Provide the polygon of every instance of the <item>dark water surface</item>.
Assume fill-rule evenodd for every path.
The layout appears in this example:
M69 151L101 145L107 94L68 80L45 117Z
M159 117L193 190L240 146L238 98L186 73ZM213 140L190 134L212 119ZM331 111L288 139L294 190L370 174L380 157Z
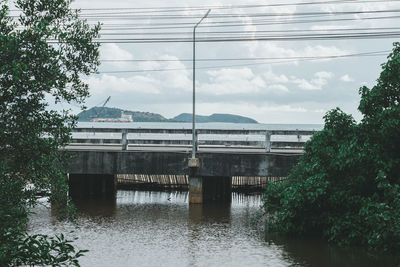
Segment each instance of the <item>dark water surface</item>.
M91 250L80 260L82 266L317 266L360 266L398 266L400 261L395 256L371 254L359 249L343 249L330 246L321 241L292 239L265 235L263 231L253 223L260 214L261 195L253 195L233 194L232 205L188 205L188 192L164 192L118 191L117 199L112 201L97 200L76 202L79 211L78 228L73 223L59 222L51 215L51 210L44 202L35 209L36 213L31 216L30 229L31 233L43 233L47 234L64 233L70 238L79 237L75 244L78 248Z

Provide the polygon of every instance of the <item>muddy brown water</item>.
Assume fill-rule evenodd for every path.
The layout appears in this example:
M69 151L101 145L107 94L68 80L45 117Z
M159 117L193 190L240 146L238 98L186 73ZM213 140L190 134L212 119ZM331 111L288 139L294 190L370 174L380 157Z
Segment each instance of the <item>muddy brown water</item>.
M31 215L29 229L30 233L41 233L48 234L63 233L70 238L78 237L74 244L79 248L91 250L80 259L81 266L226 266L323 266L358 267L399 266L400 259L393 255L378 253L371 253L359 248L345 249L332 246L318 240L297 239L273 235L266 235L255 221L260 214L261 195L248 195L236 193L232 194L232 203L227 205L188 205L188 192L119 191L115 200L87 200L75 202L79 213L78 226L67 222L58 222L44 199L35 209L35 214Z

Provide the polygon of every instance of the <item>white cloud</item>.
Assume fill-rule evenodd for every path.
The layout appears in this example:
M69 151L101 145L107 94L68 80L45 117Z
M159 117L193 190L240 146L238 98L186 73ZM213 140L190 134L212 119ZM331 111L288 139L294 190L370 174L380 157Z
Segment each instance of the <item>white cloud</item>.
M328 46L324 45L307 45L303 47L299 44L295 47L290 46L288 47L277 44L279 43L267 42L257 43L252 46L249 46L250 52L254 57L259 57L276 58L279 63L282 63L282 60L288 58L293 58L289 60L288 59L287 64L298 64L302 59L300 58L308 58L325 57L341 55L345 55L351 53L349 50L340 48L332 45ZM308 62L315 62L328 61L332 59L323 58L321 59L314 59Z
M327 79L331 79L334 75L333 73L324 71L322 71L315 73L314 77L315 76L317 79L321 79L325 80Z
M209 83L201 83L200 88L201 92L206 93L218 95L231 94L238 94L255 93L259 92L265 88L265 82L260 76L256 76L250 68L239 68L235 69L225 69L209 71L207 73L209 77Z
M128 51L119 47L117 44L113 43L106 43L101 45L100 50L101 59L116 59L129 60L133 59L133 55Z
M158 62L153 60L148 60L150 61L145 61L141 62L137 65L137 69L144 70L154 70L159 69L163 66Z
M272 106L268 106L263 109L266 111L272 111L289 112L307 112L307 109L303 107L294 107L290 105L274 105Z
M257 75L249 68L238 68L234 69L225 69L209 71L207 72L209 79L207 83L201 82L199 92L206 93L213 95L251 94L255 95L268 93L275 94L280 94L289 92L289 89L283 84L289 81L285 75L276 75L270 71L262 74L263 75Z
M348 4L336 4L322 5L318 8L322 11L331 12L359 11L361 12L370 11L374 11L395 10L399 8L399 4L394 1L380 1L361 3L355 3L358 1L354 1L352 4L350 0ZM367 13L361 14L354 14L348 17L356 19L345 24L347 24L351 28L364 27L368 28L381 27L390 27L399 22L389 19L375 19L363 20L363 18L367 18L376 17L373 13ZM342 27L344 23L337 22L333 22L329 25L325 25L325 27L336 26Z
M292 81L291 82L298 85L301 89L308 90L321 90L323 86L327 84L329 80L333 78L334 74L330 72L322 71L321 72L317 72L314 74L314 78L313 78L309 81L305 79L300 79L295 77L291 77Z
M355 80L347 74L346 74L340 77L340 79L341 81L346 82L352 82Z
M128 51L119 47L117 44L111 43L105 43L107 44L102 44L100 48L100 56L101 60L131 60L133 59L133 55ZM102 63L111 66L114 68L123 69L125 69L130 66L130 64L126 62L120 61L111 61L107 62Z
M269 71L263 74L263 75L267 82L268 81L270 83L285 83L289 82L289 80L287 76L283 74L278 75L273 73L272 71Z
M289 90L285 85L279 84L272 84L274 85L269 85L268 87L269 91L276 92L274 93L285 92L289 92Z
M104 74L99 77L90 76L86 81L92 89L91 92L93 94L97 94L99 93L112 95L115 94L141 93L154 94L159 94L160 90L158 82L152 78L141 75L134 76L125 78L126 77L120 77Z
M192 74L190 70L186 69L186 66L182 62L178 60L178 57L169 55L164 55L159 58L165 60L175 60L167 62L161 64L161 69L175 69L172 71L162 72L158 73L156 77L160 82L160 88L173 88L177 90L190 91L192 90Z

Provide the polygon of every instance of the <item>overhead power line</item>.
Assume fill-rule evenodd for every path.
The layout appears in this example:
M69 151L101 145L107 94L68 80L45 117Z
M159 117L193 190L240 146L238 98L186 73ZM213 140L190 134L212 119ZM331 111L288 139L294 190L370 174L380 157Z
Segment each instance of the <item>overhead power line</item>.
M296 32L299 33L305 33L312 32L310 33L321 32L339 32L344 31L342 32L357 31L369 31L374 32L372 31L391 30L400 30L400 27L379 27L377 28L342 28L312 29L292 30L288 29L280 30L262 30L244 31L216 31L208 32L204 31L196 32L197 35L230 35L234 36L239 35L243 36L252 35L263 33L279 33L283 34ZM118 32L105 32L101 33L101 36L121 36L119 35L128 36L134 35L138 36L155 35L155 36L160 35L192 35L192 32L188 31L183 32L122 32L124 33Z
M315 24L320 23L343 22L347 22L354 21L359 22L373 20L399 19L400 15L393 16L381 16L354 18L336 18L314 19L310 19L296 20L292 19L276 20L254 20L251 22L239 22L235 21L223 22L207 22L202 25L201 28L209 28L232 27L257 26L287 25L308 24L310 23ZM135 24L131 26L121 27L104 27L102 31L109 30L115 31L120 30L162 30L185 29L189 29L193 27L193 23L165 23L159 24L153 23L151 24L148 23L144 24Z
M238 42L261 41L297 41L320 40L338 40L361 39L371 39L394 38L400 37L400 31L392 31L390 32L379 32L367 33L363 32L359 33L353 33L311 34L299 34L263 35L252 37L245 36L243 37L200 37L196 39L196 42ZM93 41L97 43L179 43L192 42L192 38L184 38L174 37L168 38L165 37L161 38L130 38L112 39L102 38ZM55 41L50 41L50 43L59 43Z
M239 21L215 21L219 19L236 18L242 19L245 18L247 19L254 18L276 18L287 17L291 19L296 19L301 18L306 19L310 19L318 17L324 17L356 15L363 15L395 13L399 13L400 9L390 9L388 10L376 10L354 11L343 11L321 12L311 12L281 13L252 13L248 14L244 13L234 14L230 13L228 14L219 14L209 15L211 20L206 24L225 23L236 23ZM85 19L98 21L109 20L127 20L132 21L139 20L141 21L146 20L149 22L138 24L136 25L164 25L164 23L153 23L154 20L166 20L171 21L186 19L190 19L191 20L201 18L201 15L187 15L185 14L181 15L177 14L167 15L132 15L120 13L109 13L109 15L100 16L96 14L89 15L89 14L79 16ZM168 24L184 25L184 23L179 22L169 23ZM192 24L195 22L187 22L185 24ZM10 17L18 17L16 14Z
M215 69L226 68L239 67L250 66L270 64L280 64L301 61L311 61L329 59L334 59L347 58L354 57L379 56L387 55L388 50L386 51L380 51L364 53L330 56L310 57L287 58L287 60L282 60L270 62L262 62L256 63L238 64L230 65L210 66L200 67L197 69ZM132 70L110 71L102 71L97 74L107 74L128 73L132 73L155 72L174 71L187 70L191 70L188 68L166 68L162 69L150 69Z
M201 11L211 9L215 10L234 9L242 9L261 8L276 7L299 6L311 6L320 5L343 4L349 4L356 5L368 3L382 3L399 2L400 0L358 0L360 1L352 0L330 0L326 1L314 1L304 2L282 3L258 4L227 5L212 5L190 6L165 6L143 7L115 7L93 8L79 8L79 10L83 11L118 11L125 10L135 11L139 13L147 12L165 12L188 11ZM16 9L11 9L10 12L19 12L22 10Z
M323 12L319 11L311 12L292 12L278 13L280 12L268 13L263 12L261 13L223 13L210 15L210 18L214 19L227 18L241 18L245 17L249 18L268 17L286 17L309 16L322 16L345 15L354 15L369 14L396 13L400 12L400 9L390 9L386 10L373 10L339 11ZM162 15L132 15L124 12L122 13L103 13L102 15L96 14L88 14L80 15L80 17L89 19L120 19L139 20L148 19L155 20L159 19L163 20L180 19L197 19L201 18L201 15L174 14Z
M104 8L82 8L81 11L92 10L90 11L99 10L133 10L150 12L163 11L171 12L172 11L204 10L213 9L213 10L226 9L238 9L259 8L276 7L299 6L327 5L336 4L353 4L378 3L382 3L399 2L400 0L362 0L358 1L352 0L330 0L326 1L313 1L305 2L283 3L278 3L251 5L250 4L244 5L215 5L189 6L177 6L173 7L169 6L147 7L126 7Z
M261 8L276 7L299 6L308 6L340 4L355 5L359 5L369 3L393 3L400 2L400 0L358 0L360 1L352 0L333 0L329 1L316 1L304 2L282 3L259 4L245 5L213 5L191 6L177 6L173 7L169 6L141 7L116 7L94 8L79 8L82 16L91 15L96 15L119 14L127 13L134 14L164 13L167 12L179 12L202 11L210 9L217 10L244 9ZM11 9L10 12L21 12L21 9ZM108 11L106 12L97 12L93 13L93 11ZM86 12L90 11L91 13Z
M196 59L196 61L243 61L258 61L263 60L261 61L270 60L294 60L305 59L303 60L312 59L310 60L321 59L343 58L350 57L357 57L374 55L378 54L379 55L386 54L390 52L390 50L383 50L379 51L375 51L359 53L345 54L339 55L321 56L317 57L313 56L301 57L262 57L240 58L210 58ZM134 59L130 60L126 59L102 59L101 62L150 62L148 61L157 62L192 62L193 59Z

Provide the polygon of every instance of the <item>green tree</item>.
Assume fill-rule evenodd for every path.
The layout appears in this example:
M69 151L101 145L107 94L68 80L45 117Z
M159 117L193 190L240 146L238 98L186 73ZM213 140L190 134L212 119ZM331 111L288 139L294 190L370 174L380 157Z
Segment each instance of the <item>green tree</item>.
M61 216L68 216L72 207L67 196L66 172L63 168L68 158L59 148L64 146L70 139L70 130L75 124L75 118L68 110L56 111L49 108L48 99L54 99L56 104L62 101L81 104L88 95L88 85L83 82L81 76L95 72L99 63L99 45L92 40L98 36L100 25L92 27L85 21L79 18L79 12L70 8L71 0L15 0L15 6L20 12L17 17L10 16L8 1L0 0L0 216L0 265L78 265L77 259L83 251L76 251L69 241L62 236L52 238L40 235L34 236L27 235L26 228L29 210L35 203L37 192L50 192L50 202L58 209Z
M382 71L374 88L361 87L360 92L361 98L359 108L364 117L358 125L354 119L337 108L328 112L325 116L325 125L322 131L315 133L306 145L304 154L299 163L291 172L285 182L278 184L269 184L264 197L264 209L269 214L267 224L268 229L299 235L314 235L323 237L329 241L341 245L363 245L370 248L393 250L400 249L400 93L400 43L395 43L392 53L388 57L388 62L382 65Z

